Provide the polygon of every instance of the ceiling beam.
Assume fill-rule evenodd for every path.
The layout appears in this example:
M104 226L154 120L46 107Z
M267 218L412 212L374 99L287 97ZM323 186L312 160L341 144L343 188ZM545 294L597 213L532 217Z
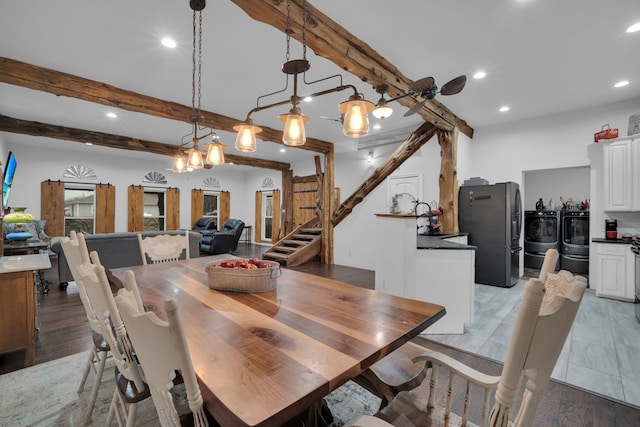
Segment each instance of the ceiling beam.
M186 122L192 125L188 118L193 112L192 107L140 94L95 81L3 57L0 57L0 82L69 97L131 111L174 120ZM235 133L232 127L244 121L205 111L200 111L205 118L200 123L215 129ZM325 154L331 151L331 143L313 138L307 138L305 144L296 148ZM271 128L261 126L263 130L260 134L259 139L266 141L282 144L282 132Z
M128 137L60 126L32 121L28 121L0 115L0 131L52 138L82 143L90 142L99 146L170 156L174 156L177 152L177 146L153 141L149 141ZM225 162L238 165L286 171L290 169L290 164L286 163L261 159L230 154L225 154Z
M388 86L388 96L395 97L408 93L411 80L406 77L394 66L367 44L358 38L307 2L306 45L313 50L315 54L331 61L344 70L371 84L375 88L384 85ZM265 23L285 32L287 28L287 2L280 0L231 0L253 19ZM436 100L429 100L419 112L424 119L444 131L452 131L455 126L469 138L473 137L474 130L465 121L458 117L441 103ZM290 0L290 18L296 25L290 36L302 43L301 24L303 20L303 8L300 0ZM406 97L396 101L405 106L411 107L417 103L412 97Z

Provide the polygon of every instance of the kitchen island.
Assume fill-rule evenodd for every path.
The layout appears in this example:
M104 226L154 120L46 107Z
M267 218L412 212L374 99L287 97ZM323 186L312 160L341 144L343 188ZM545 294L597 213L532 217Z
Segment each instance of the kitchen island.
M375 272L375 289L390 294L443 305L447 314L423 332L427 334L445 334L464 333L464 323L473 320L475 262L475 246L466 245L466 233L439 233L432 235L418 235L417 230L417 215L376 214L376 227L380 235L380 248L377 252Z

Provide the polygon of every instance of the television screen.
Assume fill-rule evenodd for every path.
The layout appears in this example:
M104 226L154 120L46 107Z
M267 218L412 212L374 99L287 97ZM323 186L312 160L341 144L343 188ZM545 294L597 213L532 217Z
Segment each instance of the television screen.
M3 200L2 198L3 207L6 208L9 194L12 184L17 164L14 154L10 150L7 160L4 174L3 185Z

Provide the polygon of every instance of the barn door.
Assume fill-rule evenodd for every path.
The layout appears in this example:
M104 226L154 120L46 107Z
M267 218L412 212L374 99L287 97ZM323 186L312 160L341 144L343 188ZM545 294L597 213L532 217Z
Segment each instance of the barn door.
M316 180L296 182L293 183L293 205L294 227L297 227L305 223L318 215L318 199L319 195L318 190L318 184Z

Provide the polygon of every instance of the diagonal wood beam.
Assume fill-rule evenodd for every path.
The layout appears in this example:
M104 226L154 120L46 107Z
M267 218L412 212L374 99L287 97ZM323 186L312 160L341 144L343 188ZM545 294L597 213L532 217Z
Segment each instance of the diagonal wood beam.
M372 191L402 164L406 160L410 157L427 142L431 139L438 129L431 123L425 122L404 141L384 163L377 168L358 188L353 194L349 196L335 212L332 221L335 227Z
M191 124L188 118L192 113L192 107L179 104L174 102L162 100L80 77L6 58L0 56L0 82L78 99L173 120L183 121ZM233 127L243 121L214 113L202 111L204 118L201 123L212 128L234 133ZM328 142L312 138L307 138L306 143L298 148L321 153L328 153L332 144ZM282 132L268 127L263 127L259 139L276 143L282 144Z
M99 146L171 156L177 154L177 147L174 145L122 136L66 127L31 121L27 121L6 116L0 114L0 131L46 137L82 143L89 142ZM290 164L286 163L229 154L225 154L225 161L239 165L248 166L286 171L290 169Z
M332 61L342 69L369 83L375 88L385 84L389 87L388 93L390 97L395 97L408 93L411 80L403 75L396 67L379 54L375 50L307 2L306 44L317 55ZM287 12L287 2L280 0L231 0L252 18L286 32ZM455 126L463 133L472 139L474 131L469 125L437 100L430 100L419 112L425 120L445 131L452 131ZM291 36L302 43L301 25L303 21L303 8L300 0L291 0L290 18L295 24ZM411 107L416 103L410 96L397 101L405 106Z

